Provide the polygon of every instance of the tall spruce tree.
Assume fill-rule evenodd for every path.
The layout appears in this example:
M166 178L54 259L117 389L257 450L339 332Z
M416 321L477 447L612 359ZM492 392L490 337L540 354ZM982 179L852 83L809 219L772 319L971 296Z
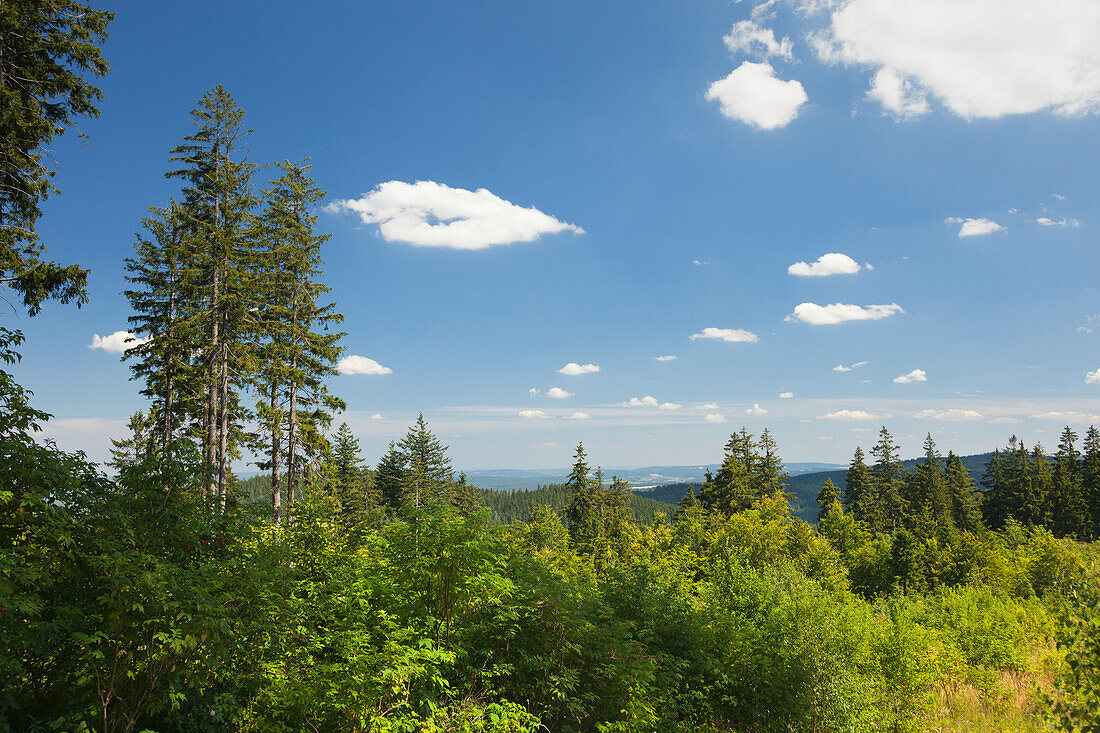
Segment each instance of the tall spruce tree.
M254 261L252 176L256 166L245 157L243 145L248 132L244 127L244 112L220 84L204 96L190 115L195 131L171 152L171 161L181 166L165 175L183 180L183 200L180 207L186 237L191 240L189 265L194 275L188 295L198 307L189 324L201 334L199 342L200 360L203 366L203 455L207 468L202 492L225 502L229 456L243 438L243 421L246 416L240 405L238 391L250 372L251 356L244 346L254 313L252 296L256 291L251 270Z
M941 460L930 432L924 441L924 455L916 469L905 477L905 495L906 513L910 526L922 525L927 527L953 524L952 515Z
M1091 518L1084 487L1079 454L1076 448L1077 434L1067 425L1062 432L1057 452L1054 457L1053 473L1051 479L1051 498L1050 505L1052 525L1052 532L1058 536L1074 536L1080 540L1090 540L1093 535Z
M900 449L887 429L884 425L879 432L879 440L870 451L876 461L869 471L875 501L869 512L868 524L876 531L892 533L901 526L906 510L903 494L904 490L904 471L899 454Z
M0 288L12 289L32 317L39 312L44 301L53 298L64 302L86 303L88 270L75 265L65 266L45 259L45 250L35 229L43 201L58 191L51 181L55 171L50 168L49 144L80 117L98 117L102 91L92 82L108 73L109 67L98 46L105 41L112 14L72 0L30 1L0 2Z
M335 364L341 352L339 342L344 334L330 329L344 320L332 304L319 302L330 289L320 281L323 266L322 247L331 235L315 233L317 218L311 211L326 194L308 175L309 166L284 161L276 165L282 173L263 193L264 209L256 229L261 246L255 257L264 297L254 325L263 341L258 351L257 386L262 397L260 411L262 430L268 436L273 490L278 501L281 459L285 448L288 502L293 504L302 457L318 451L311 441L327 429L334 411L345 408L343 401L329 393L325 379L336 373Z
M874 504L874 489L871 483L870 471L865 462L865 455L861 447L857 446L846 475L846 480L844 492L844 504L848 511L857 519L867 522Z
M565 513L569 524L568 529L572 544L581 554L592 554L596 548L601 535L602 521L600 510L599 488L589 475L590 471L583 443L578 443L571 472L566 484L572 494Z
M944 479L949 500L952 521L957 528L964 531L976 531L981 525L980 492L971 474L958 455L951 451L946 458L944 469Z
M1095 426L1090 426L1085 435L1082 450L1082 458L1081 473L1083 490L1088 507L1094 534L1100 533L1100 433Z
M819 506L818 519L820 521L831 512L837 509L842 511L840 490L836 486L830 478L826 478L824 485L817 495L817 502Z
M416 511L426 504L451 503L450 494L454 480L450 459L446 455L447 449L429 429L421 412L415 424L411 426L404 439L398 445L404 460L404 471L402 477L402 505Z
M732 434L726 445L722 464L716 474L702 485L700 492L700 500L708 512L731 515L749 508L757 497L757 490L761 484L759 475L755 472L757 460L755 450L756 446L747 430L743 427L740 431Z
M382 503L392 511L398 511L402 506L403 488L405 484L406 464L406 458L397 444L391 440L386 453L382 457L375 469L374 476L375 487Z

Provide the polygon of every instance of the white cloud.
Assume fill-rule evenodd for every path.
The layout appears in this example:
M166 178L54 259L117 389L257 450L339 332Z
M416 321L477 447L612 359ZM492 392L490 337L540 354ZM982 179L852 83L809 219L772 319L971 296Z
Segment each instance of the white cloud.
M680 403L668 402L659 404L659 409L668 411L681 409L683 405Z
M693 265L700 266L709 264L708 262L699 260L700 259L695 259L692 261Z
M1022 422L1021 420L1016 418L1010 417L1000 417L989 420L989 424L1017 424Z
M86 348L103 350L107 352L120 354L146 343L150 340L141 338L130 332L121 330L102 337L98 334L94 334L92 341Z
M557 371L559 373L565 375L573 376L599 372L600 366L590 363L582 365L575 362L569 362Z
M722 414L716 413L707 413L704 418L705 422L714 424L727 422L725 418Z
M654 357L656 361L663 362L668 362L676 360L678 356L672 355L664 355L660 356Z
M857 421L868 420L874 420L879 418L868 412L861 410L850 410L844 409L823 415L818 419L835 420Z
M534 409L520 410L518 414L521 418L528 419L546 419L550 418L550 415L541 410Z
M755 416L763 416L768 414L768 410L761 408L759 404L754 404L753 407L746 409L745 412L746 415Z
M926 371L919 369L915 369L908 373L894 378L893 383L904 384L918 382L926 382L927 380Z
M794 392L781 392L778 396L782 399L790 399L794 398Z
M590 415L584 412L580 411L576 411L570 415L565 417L565 419L581 420L590 419Z
M938 411L933 409L926 409L918 412L913 416L918 419L930 419L948 421L966 421L983 420L985 416L975 410L955 408L942 411Z
M389 181L378 185L375 189L359 198L336 201L325 208L330 213L349 211L357 213L365 224L378 224L381 237L388 242L403 242L416 246L453 248L463 250L480 250L491 246L533 241L543 235L569 231L582 234L584 229L558 220L533 207L525 208L502 199L485 189L470 191L431 181L419 181L412 184L400 181Z
M897 115L911 117L929 110L925 95L934 98L955 114L968 119L1047 111L1066 116L1095 112L1100 104L1100 48L1095 41L1100 25L1100 5L1093 0L922 0L839 0L829 3L829 28L811 35L811 41L822 61L871 68L877 72L869 95Z
M759 337L751 331L740 329L719 328L713 327L706 327L699 332L690 336L690 340L705 339L712 339L721 340L729 342L737 342L754 343L759 341Z
M1057 193L1052 193L1050 197L1063 201L1066 199L1066 195Z
M959 238L978 236L983 236L1005 230L1003 226L996 222L986 218L967 218L951 217L946 219L944 223L955 224L961 224L958 234Z
M540 389L538 388L533 387L528 390L528 391L531 398L535 397L540 393Z
M848 366L842 365L844 364L839 364L832 369L833 371L842 373L851 371L868 363L867 361L859 361Z
M828 253L821 256L812 264L800 261L788 266L788 274L793 276L810 277L823 277L840 274L856 274L861 268L860 264L847 255L840 253Z
M834 440L834 436L822 435L821 435L817 437L817 440L822 441L830 441Z
M910 119L925 114L930 109L925 93L910 81L902 77L891 68L882 68L874 76L867 96L880 104L897 119Z
M628 407L658 407L659 403L657 399L649 395L642 397L643 398L633 397L623 404Z
M705 99L719 102L722 114L731 119L737 120L764 130L771 130L785 127L797 117L799 109L808 99L802 84L796 80L783 81L777 78L770 64L746 61L724 78L709 85Z
M1100 416L1087 414L1075 411L1049 411L1044 413L1029 415L1033 419L1037 419L1054 420L1070 422L1085 421L1095 421L1100 420Z
M790 39L785 37L780 41L776 40L773 30L759 25L753 20L743 20L734 24L729 34L722 38L730 52L736 54L741 53L755 55L764 58L775 56L790 60L793 54L793 45Z
M905 313L904 309L896 303L885 305L869 305L865 306L837 303L823 306L807 302L796 306L793 313L787 316L785 320L789 322L800 321L813 325L834 325L850 321L877 320L901 313Z
M384 416L378 413L374 413L376 414L371 415L370 419L372 420L379 421L385 420Z
M1100 367L1097 370L1086 373L1086 377L1085 382L1091 384L1100 384Z
M368 375L386 375L394 373L392 369L382 365L373 359L357 355L350 355L340 359L337 364L337 370L340 374L349 375L355 375L359 374Z
M1040 217L1035 220L1040 226L1049 227L1049 226L1072 227L1076 227L1080 226L1080 222L1075 219L1071 219L1063 218L1058 220L1054 220L1047 217Z
M704 403L697 406L696 409L703 410L715 410L719 409L719 405L717 403L709 402L708 403Z
M547 392L547 396L553 399L565 399L574 396L574 393L565 390L559 387L552 387Z

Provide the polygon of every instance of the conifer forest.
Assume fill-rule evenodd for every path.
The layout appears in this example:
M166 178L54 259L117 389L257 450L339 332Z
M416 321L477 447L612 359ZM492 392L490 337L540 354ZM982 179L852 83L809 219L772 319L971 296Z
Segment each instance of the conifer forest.
M249 114L220 83L177 112L179 141L148 166L172 184L172 196L148 202L123 263L129 341L120 357L144 403L100 463L42 436L52 418L14 375L43 308L76 310L90 303L89 269L52 260L42 223L63 214L50 151L57 139L100 114L109 67L109 32L122 16L75 0L0 1L0 292L7 315L0 317L0 732L338 731L444 733L711 731L745 732L1100 731L1100 429L1063 427L1052 448L1011 435L973 472L951 447L956 436L927 433L919 459L906 464L887 417L862 436L842 480L821 480L812 512L793 512L788 471L774 430L729 426L703 480L686 482L677 504L651 497L605 469L599 443L573 441L568 479L531 490L484 489L459 469L427 409L383 453L367 450L347 419L336 366L347 353L344 310L325 282L330 239L320 212L330 195L309 160L252 158L270 120Z

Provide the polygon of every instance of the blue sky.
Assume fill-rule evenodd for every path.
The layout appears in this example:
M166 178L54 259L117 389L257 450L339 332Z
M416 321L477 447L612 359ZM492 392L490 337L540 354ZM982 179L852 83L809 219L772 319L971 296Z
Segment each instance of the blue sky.
M1058 0L1050 3L928 0L917 18L902 0L580 3L319 2L217 3L115 3L103 112L55 145L62 194L50 200L39 231L54 258L91 267L91 303L81 310L52 304L37 318L4 316L28 336L17 377L56 418L46 434L98 461L142 400L118 354L88 344L126 327L123 268L142 214L177 191L164 177L169 150L189 131L187 112L210 86L223 83L246 111L255 161L312 158L313 174L330 195L318 226L331 234L326 279L346 320L346 354L373 359L391 374L343 374L331 380L371 463L422 410L461 468L564 466L579 439L604 466L716 462L731 429L773 429L785 459L844 462L885 423L912 456L930 431L945 451L979 452L1004 443L1011 433L1053 447L1061 426L1099 423L1100 371L1100 290L1098 286L1100 51L1100 10L1089 0ZM598 373L559 374L569 362L598 365Z

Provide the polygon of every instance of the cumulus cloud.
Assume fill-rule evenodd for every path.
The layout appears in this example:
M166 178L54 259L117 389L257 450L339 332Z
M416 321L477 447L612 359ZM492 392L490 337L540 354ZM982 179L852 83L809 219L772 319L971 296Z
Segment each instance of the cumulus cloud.
M470 191L431 181L404 182L390 181L381 184L360 198L340 200L325 207L329 213L355 212L365 224L378 224L381 237L388 242L403 242L416 246L449 248L463 250L481 250L491 246L533 241L543 235L569 231L579 234L585 233L580 227L559 220L540 211L534 207L525 208L502 199L485 189Z
M635 397L630 398L624 405L630 407L659 407L659 401L655 398L649 395L647 395L641 398Z
M759 404L754 404L753 407L746 409L745 412L746 415L755 416L763 416L768 414L768 410L761 408Z
M1003 226L996 222L986 218L967 218L952 217L945 219L945 223L961 225L957 237L962 238L976 236L983 236L1005 230Z
M350 355L340 359L337 364L337 370L340 374L349 375L386 375L394 373L392 369L382 365L373 359L357 355Z
M789 322L799 321L813 325L834 325L850 321L877 320L889 317L896 314L905 313L904 309L896 303L881 305L871 305L863 306L838 303L822 306L814 303L806 302L796 306L793 313L787 316L785 320Z
M782 392L778 395L780 399L790 399L794 398L794 392Z
M713 327L706 327L701 331L690 336L690 340L705 339L710 339L721 340L729 342L737 342L754 343L759 341L759 337L751 331L740 329L719 328Z
M1100 384L1100 367L1097 370L1086 373L1086 377L1085 382L1091 384Z
M776 77L771 64L746 61L724 78L709 85L706 94L706 100L719 102L722 114L728 118L742 122L763 130L771 130L785 127L797 117L800 108L808 99L802 84L796 80L785 81Z
M859 361L848 366L842 365L844 364L839 364L832 369L833 371L842 373L851 371L868 363L867 361Z
M590 419L590 415L584 412L580 411L576 411L570 415L566 416L565 419L580 420Z
M932 409L926 409L918 412L913 416L918 419L930 419L946 421L966 421L983 420L985 416L976 411L968 409L953 408L946 410L940 411Z
M1064 218L1056 220L1046 217L1040 217L1035 220L1039 225L1047 227L1051 226L1070 227L1076 227L1080 226L1080 222L1075 219L1071 219Z
M853 421L873 420L878 419L878 417L866 411L860 410L850 410L846 409L828 413L818 419L834 420Z
M661 362L668 362L676 360L678 356L672 355L664 355L660 356L654 357L656 361Z
M894 383L903 384L918 382L926 382L927 380L926 371L919 369L915 369L908 373L894 378Z
M370 419L372 420L379 421L385 420L384 416L378 413L374 413L376 414L371 415Z
M130 332L121 330L102 337L98 334L94 334L91 342L86 348L102 350L107 352L120 354L146 343L150 340L141 338Z
M1096 111L1100 104L1100 47L1094 42L1100 26L1100 5L1091 0L926 0L917 4L908 0L838 0L828 3L828 27L811 35L811 42L822 61L872 69L876 72L869 95L898 117L914 117L931 109L925 97L932 97L958 116L970 119L1046 111L1069 117Z
M534 409L520 410L518 414L521 418L528 419L546 419L550 418L550 415L541 410Z
M565 390L559 387L552 387L547 392L547 396L553 399L565 399L574 396L574 393Z
M668 411L681 409L684 406L680 403L670 402L666 402L659 405L659 409Z
M715 410L719 409L719 405L717 403L709 402L708 403L704 403L697 406L696 409L703 410Z
M575 362L569 362L559 369L558 373L565 375L573 376L599 372L600 366L590 363L581 365Z
M717 424L726 422L725 418L722 414L718 413L709 413L704 416L705 422Z
M793 57L793 45L790 39L785 37L778 41L772 29L761 26L753 20L743 20L734 24L729 34L722 38L730 52L736 54L740 53L754 55L764 58L775 56L788 60Z
M810 277L825 277L840 274L854 274L860 271L861 267L853 258L841 253L828 253L823 255L811 264L801 261L794 263L788 267L788 274L793 276Z

